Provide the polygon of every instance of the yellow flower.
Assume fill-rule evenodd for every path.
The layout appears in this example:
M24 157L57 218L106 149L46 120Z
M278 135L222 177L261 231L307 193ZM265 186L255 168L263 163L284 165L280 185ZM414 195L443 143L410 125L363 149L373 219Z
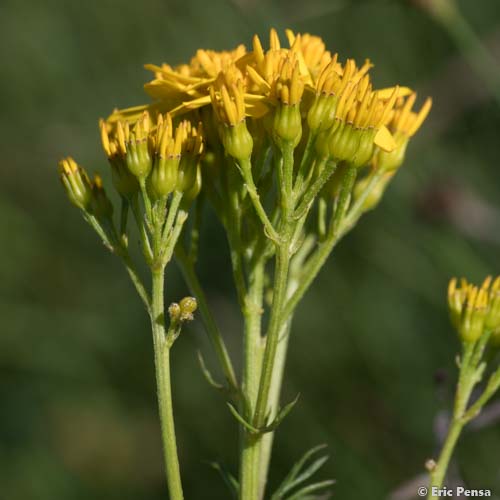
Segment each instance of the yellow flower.
M220 126L219 130L224 147L228 155L240 160L249 158L251 154L253 146L253 142L252 137L247 128L245 121L244 85L241 74L235 67L231 67L225 72L220 74L210 89L210 93L213 109Z

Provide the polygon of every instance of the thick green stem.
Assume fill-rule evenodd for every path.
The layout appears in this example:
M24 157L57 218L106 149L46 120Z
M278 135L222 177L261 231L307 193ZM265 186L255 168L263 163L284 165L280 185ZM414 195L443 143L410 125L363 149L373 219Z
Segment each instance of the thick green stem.
M262 258L255 266L251 272L249 282L249 290L246 300L244 315L245 324L244 347L244 365L242 387L244 398L242 411L246 418L250 419L255 408L259 386L260 372L262 361L262 351L261 324L263 297L264 275L264 262ZM258 445L259 441L258 437L249 433L246 429L242 428L240 462L240 498L245 499L257 499L259 493L260 449Z
M282 310L286 295L287 281L289 265L289 260L288 241L281 244L276 253L276 265L273 292L273 301L268 331L266 339L266 346L264 354L263 363L255 412L253 422L255 427L260 428L265 424L266 415L268 408L268 399L271 385L279 338L282 315Z
M283 380L289 341L290 328L292 318L290 318L282 327L279 337L279 341L274 369L275 373L272 380L269 396L270 406L270 413L269 415L271 419L275 418L278 411ZM263 435L261 439L260 449L259 486L259 498L263 498L267 482L274 438L274 432L268 432Z
M171 500L183 500L183 494L178 457L173 412L170 373L170 347L167 341L165 331L164 304L164 268L159 271L154 271L152 277L152 297L151 320L152 326L158 401L160 418L168 487Z

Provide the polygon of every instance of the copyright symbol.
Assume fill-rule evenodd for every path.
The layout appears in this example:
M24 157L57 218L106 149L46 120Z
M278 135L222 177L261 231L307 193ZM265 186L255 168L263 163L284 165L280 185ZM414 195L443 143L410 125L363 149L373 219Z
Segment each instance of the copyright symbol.
M426 496L428 491L426 487L420 487L417 492L419 497L424 497Z

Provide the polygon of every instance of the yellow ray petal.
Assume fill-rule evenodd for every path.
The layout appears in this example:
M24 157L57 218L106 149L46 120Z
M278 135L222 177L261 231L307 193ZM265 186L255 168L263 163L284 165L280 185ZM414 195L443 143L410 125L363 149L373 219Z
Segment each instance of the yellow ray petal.
M383 100L387 100L390 99L393 94L395 87L391 87L382 89L376 91L378 97ZM399 87L398 92L396 97L405 97L409 95L414 91L408 87Z
M384 151L387 152L392 152L397 146L395 140L390 132L385 126L381 126L377 132L374 139L374 143Z

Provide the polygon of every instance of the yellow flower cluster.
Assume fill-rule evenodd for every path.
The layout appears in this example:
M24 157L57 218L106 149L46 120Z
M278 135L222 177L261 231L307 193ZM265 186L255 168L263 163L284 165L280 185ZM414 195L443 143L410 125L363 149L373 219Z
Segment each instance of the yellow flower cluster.
M457 330L462 340L466 342L475 342L480 338L484 331L488 331L491 335L491 338L494 343L499 343L500 339L500 276L493 280L491 275L484 280L481 286L476 286L463 279L458 283L457 279L452 279L449 284L448 293L448 301L451 319L453 325Z
M418 130L430 110L431 102L429 98L418 112L412 111L417 96L407 86L377 90L373 89L369 74L372 64L367 60L359 68L352 58L341 64L337 55L327 51L321 38L307 34L296 34L287 29L288 48L282 47L278 34L273 28L270 33L269 50L265 51L258 36L254 36L251 52L242 45L231 51L220 52L199 50L189 63L174 68L166 64L161 66L147 65L146 68L154 72L155 78L145 86L146 92L155 100L152 104L116 111L107 119L110 123L121 121L134 121L146 110L153 115L166 111L173 119L184 114L187 119L197 121L206 114L204 110L212 106L219 135L228 149L228 154L236 158L248 157L252 150L252 141L244 121L262 119L275 141L284 140L297 145L306 125L311 134L317 135L316 148L318 154L337 161L347 161L362 167L372 161L380 168L393 171L401 164L409 138ZM203 122L207 129L215 124L212 119Z
M245 173L244 179L255 205L259 204L250 166L255 163L263 164L267 150L273 145L290 160L294 156L301 168L288 167L286 198L292 195L293 176L298 180L293 195L304 192L303 183L324 182L321 176L328 162L341 165L331 182L335 184L345 166L359 168L369 165L386 175L378 185L380 193L403 161L408 142L423 123L431 107L431 100L427 99L419 111L413 111L416 95L411 89L401 86L375 90L370 78L371 62L367 60L359 66L352 58L341 64L338 54L330 54L320 37L286 31L287 47L283 47L276 31L271 29L267 51L258 36L254 36L250 52L242 45L231 51L198 50L190 62L176 67L146 65L156 77L144 89L155 100L150 104L116 111L105 121L100 122L102 145L110 163L115 189L126 199L131 200L140 191L153 201L166 199L173 192L181 193L184 201L189 202L200 192L203 172L199 170L202 160L212 157L217 169L225 157L234 158ZM80 189L86 182L80 170L68 167L61 174L66 187L81 206L90 202L81 198ZM261 209L257 206L260 217L273 232ZM236 186L229 179L225 184Z

